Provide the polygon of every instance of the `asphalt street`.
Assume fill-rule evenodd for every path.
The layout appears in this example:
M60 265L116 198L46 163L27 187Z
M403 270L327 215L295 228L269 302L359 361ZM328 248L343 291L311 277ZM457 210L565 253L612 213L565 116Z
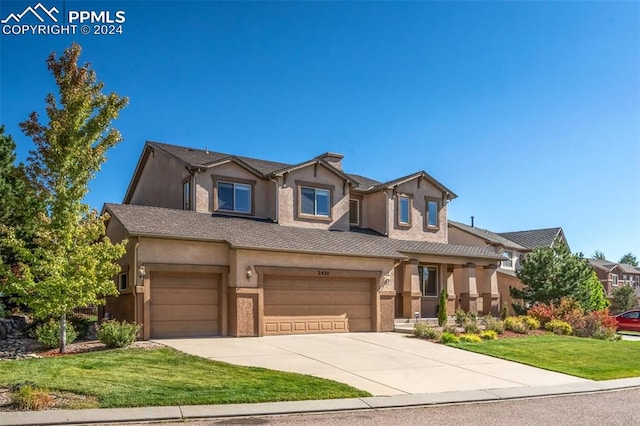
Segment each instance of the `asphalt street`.
M173 423L161 423L166 426L255 425L302 425L306 426L327 425L406 425L505 426L550 425L559 426L570 425L593 426L638 424L640 420L640 388L567 396L534 398L494 402L439 406L330 413L257 417L246 417L189 421Z

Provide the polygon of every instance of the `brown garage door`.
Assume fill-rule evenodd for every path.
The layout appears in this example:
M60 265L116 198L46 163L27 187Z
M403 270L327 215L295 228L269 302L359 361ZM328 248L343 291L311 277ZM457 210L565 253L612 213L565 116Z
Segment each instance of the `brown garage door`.
M265 335L281 334L368 331L372 331L371 310L371 279L342 279L338 278L324 279L293 277L265 277L264 286L264 319Z
M220 274L200 274L151 272L151 338L158 338L208 336L219 334L219 308Z

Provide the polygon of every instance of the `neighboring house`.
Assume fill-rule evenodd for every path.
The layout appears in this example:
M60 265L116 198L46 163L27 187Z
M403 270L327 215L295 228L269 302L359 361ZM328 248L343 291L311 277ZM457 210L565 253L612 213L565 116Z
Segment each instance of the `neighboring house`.
M144 339L206 335L255 336L274 334L393 330L394 318L436 317L439 292L447 288L449 313L459 308L484 314L498 312L499 300L497 267L503 256L493 248L466 244L449 244L447 205L457 195L423 171L384 183L343 171L341 154L329 153L292 165L147 141L122 204L106 204L104 209L110 216L106 234L114 241L128 240L126 254L119 262L123 270L116 279L120 297L107 299L104 313L112 317L142 323Z
M604 288L607 296L611 296L613 291L617 288L624 285L630 285L636 290L636 294L640 297L640 268L625 264L612 262L605 259L588 259L591 265L596 273Z
M563 231L561 227L550 228L521 231L505 232L498 234L531 250L543 247L552 247L556 244L563 244L569 247Z

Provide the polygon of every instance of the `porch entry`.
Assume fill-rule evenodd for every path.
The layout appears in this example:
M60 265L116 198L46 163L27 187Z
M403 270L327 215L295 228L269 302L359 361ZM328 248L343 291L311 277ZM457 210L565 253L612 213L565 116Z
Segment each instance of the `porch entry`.
M439 300L439 294L441 290L441 284L440 269L438 265L419 264L418 267L418 274L420 286L421 298L421 318L433 318L437 317Z

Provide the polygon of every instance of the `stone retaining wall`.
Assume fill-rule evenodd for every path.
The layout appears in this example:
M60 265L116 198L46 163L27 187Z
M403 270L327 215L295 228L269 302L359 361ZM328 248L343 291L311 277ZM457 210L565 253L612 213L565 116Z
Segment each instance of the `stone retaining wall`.
M22 331L25 327L27 323L25 317L15 316L10 318L0 318L0 340L5 338L17 332Z

